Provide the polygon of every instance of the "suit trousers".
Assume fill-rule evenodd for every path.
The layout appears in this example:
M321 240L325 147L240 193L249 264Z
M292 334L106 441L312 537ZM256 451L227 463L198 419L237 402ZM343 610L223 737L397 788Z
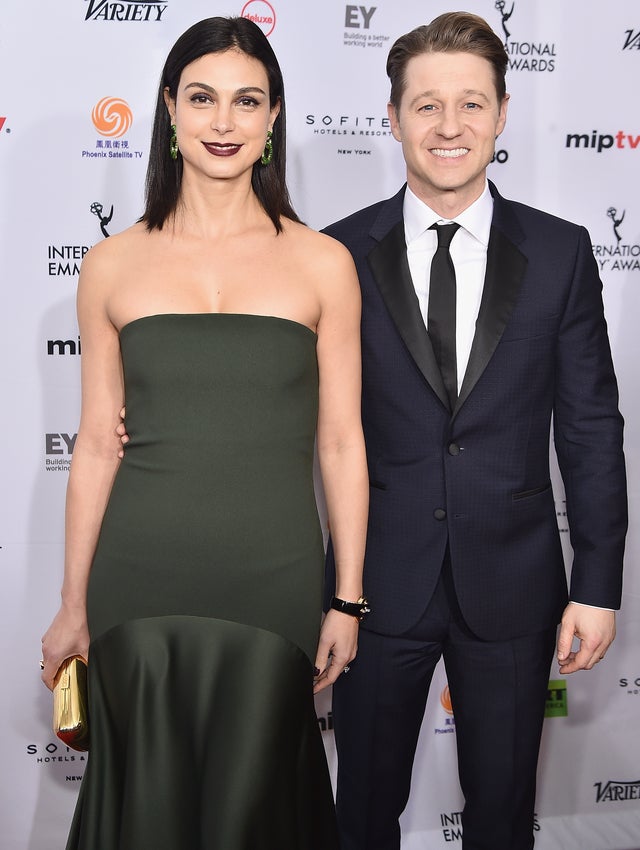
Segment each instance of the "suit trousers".
M445 563L435 592L421 620L407 634L389 637L360 628L358 655L333 687L333 714L338 761L336 805L342 850L400 850L399 818L408 801L414 757L432 675L440 656L444 659L455 719L459 777L464 798L462 850L532 850L534 843L533 829L537 763L556 627L507 641L481 641L466 627L456 600L449 564Z

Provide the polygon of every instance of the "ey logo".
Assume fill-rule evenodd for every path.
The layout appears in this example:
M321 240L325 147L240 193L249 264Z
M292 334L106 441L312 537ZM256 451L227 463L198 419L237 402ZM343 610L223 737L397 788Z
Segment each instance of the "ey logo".
M368 8L364 6L350 5L345 6L345 28L358 28L369 29L372 16L375 12L377 7L372 7Z

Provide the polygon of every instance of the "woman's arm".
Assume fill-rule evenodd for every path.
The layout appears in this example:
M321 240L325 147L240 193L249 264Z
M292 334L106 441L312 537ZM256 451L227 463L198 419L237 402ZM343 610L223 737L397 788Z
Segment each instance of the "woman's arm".
M118 464L119 441L115 432L119 420L118 413L123 403L123 386L118 334L107 314L108 272L107 252L93 250L84 259L79 280L77 305L79 326L82 343L82 389L81 418L71 463L66 501L65 536L65 562L60 607L42 640L44 667L42 679L50 689L61 662L70 655L79 654L87 659L89 642L86 614L86 595L89 572L103 516Z
M328 253L332 268L324 269L321 314L317 329L318 339L317 348L320 380L319 411L317 434L317 447L336 565L336 597L355 602L363 593L362 578L368 509L368 477L361 419L360 294L356 273L351 257L342 246L333 242ZM357 646L358 621L355 617L330 609L323 622L315 666L321 671L315 686L316 693L333 683L356 654Z

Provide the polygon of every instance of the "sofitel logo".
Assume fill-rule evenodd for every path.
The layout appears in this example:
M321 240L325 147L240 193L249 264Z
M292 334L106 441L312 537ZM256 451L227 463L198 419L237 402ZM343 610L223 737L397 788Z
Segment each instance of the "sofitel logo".
M636 800L640 799L640 780L624 782L614 780L610 780L604 783L600 782L593 783L596 790L596 803L607 802Z
M610 206L605 213L610 220L615 241L608 244L595 244L591 246L601 271L640 271L640 244L631 244L624 242L621 227L626 211L619 213L616 207Z
M503 0L496 0L495 7L501 15L501 24L503 29L505 49L509 57L509 69L517 71L551 72L555 70L556 49L554 43L543 42L517 41L511 39L511 32L508 23L514 12L515 2L511 2L511 8L507 11L507 3Z
M120 2L108 2L108 0L88 0L88 5L85 20L96 20L121 22L128 21L146 22L151 21L159 22L167 7L168 2L150 2L150 0L120 0Z

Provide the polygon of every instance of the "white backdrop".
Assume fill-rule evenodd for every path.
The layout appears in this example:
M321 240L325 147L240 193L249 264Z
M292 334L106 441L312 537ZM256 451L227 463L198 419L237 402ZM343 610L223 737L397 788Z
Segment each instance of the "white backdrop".
M80 350L74 300L80 258L93 243L128 226L140 214L155 92L162 63L175 38L196 20L216 14L247 14L267 31L281 63L287 90L290 189L299 214L315 228L395 192L403 181L403 159L386 121L386 53L397 36L451 8L442 2L371 0L367 6L336 0L315 3L292 0L160 0L153 2L90 0L3 0L0 19L0 270L3 328L0 340L2 403L2 485L0 520L2 683L0 690L0 845L10 850L62 848L85 760L57 743L50 729L51 697L39 682L40 637L56 608L62 568L64 492L78 419ZM506 40L511 59L509 121L489 173L504 194L588 226L601 269L607 314L625 418L631 516L623 609L619 618L619 636L603 665L562 680L553 669L540 767L536 848L543 850L628 850L640 848L640 596L638 522L640 432L638 392L640 277L640 120L636 102L640 65L640 9L636 0L534 0L508 0L501 10L493 0L467 0L466 8L485 17ZM455 723L448 705L444 672L438 668L430 696L416 763L411 802L403 818L403 850L421 850L460 846L460 797L455 768ZM336 771L329 696L317 703L331 766ZM562 489L557 485L558 521L567 541Z

